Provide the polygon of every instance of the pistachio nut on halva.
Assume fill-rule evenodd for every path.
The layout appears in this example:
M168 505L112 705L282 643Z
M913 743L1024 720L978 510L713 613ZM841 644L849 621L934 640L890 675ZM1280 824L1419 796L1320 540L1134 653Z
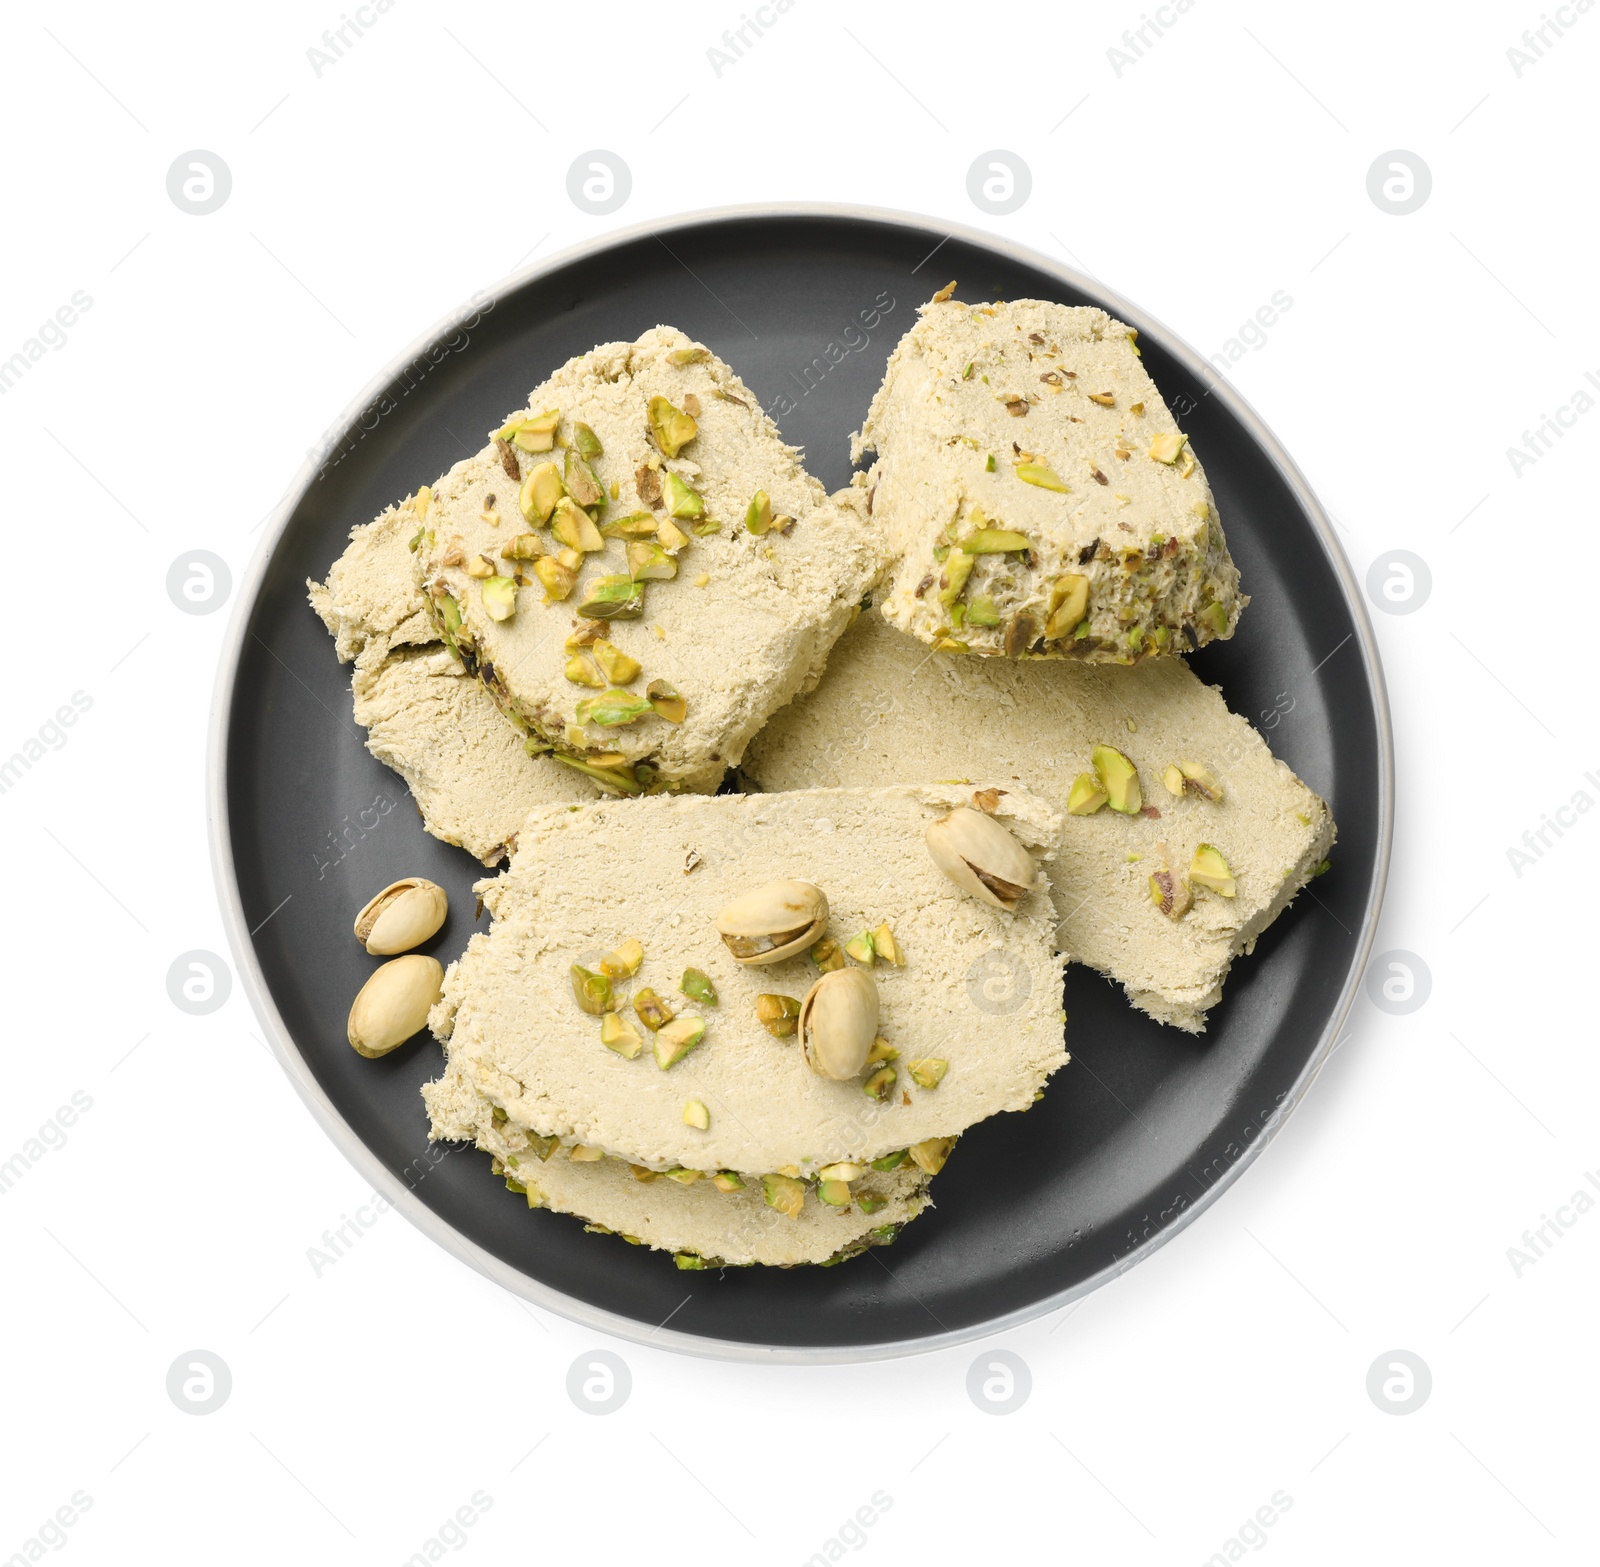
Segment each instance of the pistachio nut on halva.
M876 456L868 477L872 518L885 532L894 563L882 611L894 624L943 652L1128 664L1232 635L1244 599L1205 472L1141 361L1135 332L1100 309L1030 300L971 306L940 292L898 344L852 451Z
M528 1206L574 1215L592 1230L619 1235L624 1241L674 1253L679 1267L826 1265L893 1241L900 1228L929 1207L928 1174L907 1156L885 1169L864 1168L823 1198L821 1181L806 1183L776 1173L768 1180L685 1168L663 1174L614 1157L589 1157L597 1151L577 1143L528 1133L476 1087L466 1062L457 1061L423 1091L435 1140L469 1141L495 1158L495 1170Z
M1180 1028L1200 1032L1231 967L1326 863L1336 830L1326 803L1271 753L1261 735L1178 658L1151 660L1132 670L1061 663L929 658L922 645L866 612L835 647L825 681L773 718L748 750L740 772L747 786L775 791L876 787L905 780L970 777L978 784L1033 791L1065 814L1061 848L1049 871L1062 949L1121 984L1136 1007Z
M999 907L960 885L929 841L929 830L970 805L972 788L923 786L746 796L659 796L529 812L506 873L478 885L493 921L450 969L430 1023L450 1061L523 1132L579 1145L662 1174L732 1172L780 1209L847 1203L852 1182L886 1158L936 1174L962 1131L997 1112L1026 1110L1068 1056L1047 864L1061 832L1061 812L1018 788L997 797L992 824L1006 843L959 835L964 865L1017 891L1013 908Z
M631 343L608 343L563 365L467 459L438 481L413 534L415 579L437 632L533 747L618 794L713 786L770 713L818 677L831 647L882 569L882 541L852 490L831 501L734 371L679 331L658 326Z

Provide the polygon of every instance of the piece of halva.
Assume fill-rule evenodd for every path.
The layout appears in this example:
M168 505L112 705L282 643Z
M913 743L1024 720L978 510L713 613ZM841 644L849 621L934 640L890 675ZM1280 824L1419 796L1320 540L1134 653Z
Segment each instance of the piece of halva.
M749 787L773 790L874 787L896 780L967 778L1035 791L1065 812L1061 848L1050 872L1061 949L1123 985L1134 1005L1180 1028L1200 1032L1231 967L1325 862L1336 832L1326 804L1271 753L1259 733L1179 659L1150 660L1132 670L1062 663L936 658L873 613L864 613L834 650L825 682L774 717L748 750L741 772ZM1235 883L1231 898L1198 886L1181 918L1169 918L1152 899L1151 876L1170 869L1182 881L1203 843L1219 852ZM1105 803L1094 761L1095 747L1107 747L1134 763L1140 796L1132 815ZM1180 772L1184 763L1200 764L1220 786L1220 799L1208 799ZM1077 807L1092 814L1072 814L1073 786L1087 776ZM1163 782L1177 768L1181 797Z
M1231 635L1244 600L1205 473L1142 364L1134 332L1099 309L1030 300L977 307L946 298L928 304L895 349L852 452L876 454L868 479L872 518L884 529L894 562L882 611L896 626L945 652L1127 664Z

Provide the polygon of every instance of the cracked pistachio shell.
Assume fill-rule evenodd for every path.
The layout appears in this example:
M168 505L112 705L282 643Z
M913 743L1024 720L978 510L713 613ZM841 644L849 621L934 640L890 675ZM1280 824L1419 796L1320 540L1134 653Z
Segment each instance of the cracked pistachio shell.
M413 954L391 959L373 972L354 1000L347 1023L347 1039L360 1055L372 1058L383 1056L407 1041L425 1026L429 1011L440 998L443 975L442 965L432 957Z
M429 939L440 929L448 913L448 898L442 887L425 878L413 877L396 881L385 888L364 906L356 917L353 933L371 955L385 956L406 952Z
M866 969L846 968L825 974L814 984L801 1004L798 1035L807 1064L820 1076L840 1081L856 1077L863 1069L878 1032L880 1011L877 985Z
M769 883L726 904L716 918L716 929L738 963L754 965L771 963L794 955L817 942L827 927L828 903L821 889L809 882L786 880Z
M930 825L925 835L929 852L941 871L962 890L992 906L1013 912L1023 896L1036 884L1037 872L1031 857L1015 837L994 818L965 806Z

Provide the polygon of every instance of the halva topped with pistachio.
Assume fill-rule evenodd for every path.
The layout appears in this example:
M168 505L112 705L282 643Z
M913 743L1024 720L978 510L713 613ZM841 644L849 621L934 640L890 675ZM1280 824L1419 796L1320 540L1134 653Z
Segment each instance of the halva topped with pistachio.
M974 786L1032 790L1064 812L1064 833L1050 875L1061 949L1122 984L1136 1006L1183 1029L1201 1031L1230 968L1326 862L1336 831L1327 807L1181 659L1151 660L1132 670L1068 664L937 658L869 612L840 640L822 685L775 716L748 750L741 771L748 785L770 790L878 787L892 780L972 778Z
M831 503L741 380L705 348L670 327L657 327L634 342L606 344L565 364L493 433L487 445L434 484L413 532L416 580L437 632L534 748L622 795L715 783L771 712L819 675L829 649L882 569L881 537L864 519L854 491Z
M895 563L882 612L897 626L944 652L1131 664L1154 655L1184 651L1232 633L1244 600L1204 470L1143 366L1134 331L1099 309L1028 300L976 307L951 299L946 288L927 306L892 354L884 380L853 443L853 455L876 454L868 479L872 518L884 529Z
M1018 788L974 812L971 789L921 786L763 796L660 796L530 812L506 873L479 886L494 923L451 968L430 1022L458 1068L524 1132L580 1144L657 1172L732 1172L785 1210L814 1193L826 1206L842 1202L876 1160L906 1158L933 1175L965 1128L1003 1110L1026 1110L1065 1056L1060 969L1044 860L1061 832L1060 812Z
M880 1170L868 1167L822 1197L822 1181L807 1183L785 1176L746 1180L724 1170L708 1176L689 1168L663 1173L604 1155L582 1144L528 1134L477 1088L464 1063L453 1062L442 1078L423 1089L435 1139L469 1141L492 1156L511 1193L532 1208L547 1208L583 1219L591 1230L619 1235L625 1241L672 1252L683 1269L760 1264L772 1266L825 1265L893 1241L899 1229L929 1207L928 1174L907 1156Z
M350 543L323 583L307 583L312 604L334 636L340 659L354 662L352 681L354 720L367 729L367 750L404 778L429 832L493 865L503 859L525 814L536 805L586 801L602 793L600 786L580 773L527 754L524 738L506 721L482 687L440 641L416 585L409 543L427 501L420 493L352 531Z

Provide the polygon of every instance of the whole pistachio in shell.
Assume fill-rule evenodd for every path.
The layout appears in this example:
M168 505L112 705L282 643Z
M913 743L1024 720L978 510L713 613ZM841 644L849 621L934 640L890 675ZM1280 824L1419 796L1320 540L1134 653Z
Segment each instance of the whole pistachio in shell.
M430 1009L440 998L443 975L442 965L432 957L413 954L391 959L372 973L352 1004L347 1025L348 1042L364 1057L382 1057L405 1042L425 1026Z
M418 877L408 877L390 884L366 904L357 915L354 927L355 936L370 954L384 956L406 952L431 938L442 926L448 913L448 898L444 889L430 880Z
M815 944L826 930L829 903L820 888L806 881L785 880L769 883L730 902L718 914L715 927L737 962L749 965L763 965L791 957Z
M856 1077L863 1069L878 1033L880 1008L877 984L866 969L849 967L824 974L810 989L800 1007L798 1034L807 1065L820 1076L841 1081Z
M1036 884L1037 872L1031 856L1016 838L992 816L962 806L928 827L925 837L930 854L942 872L962 890L991 905L1013 913L1023 897Z

